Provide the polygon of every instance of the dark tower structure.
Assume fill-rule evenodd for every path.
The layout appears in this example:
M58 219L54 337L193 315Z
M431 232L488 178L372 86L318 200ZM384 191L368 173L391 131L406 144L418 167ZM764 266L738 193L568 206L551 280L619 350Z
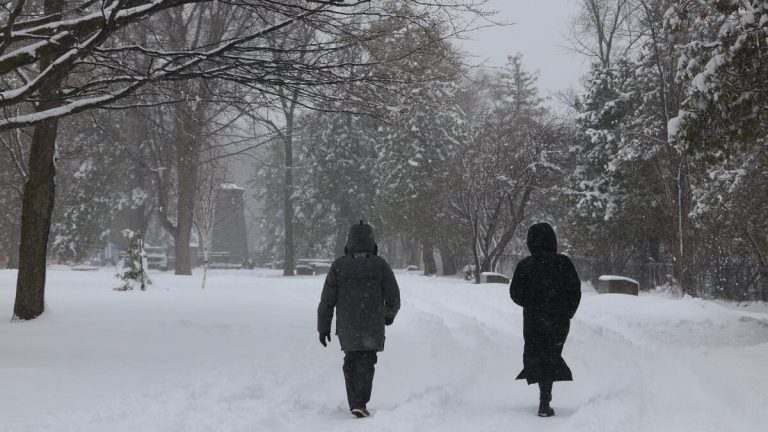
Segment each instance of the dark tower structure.
M218 194L216 202L215 219L213 230L212 249L214 253L229 252L229 264L238 264L248 257L247 238L244 209L244 189L234 183L226 183L221 185L221 189Z

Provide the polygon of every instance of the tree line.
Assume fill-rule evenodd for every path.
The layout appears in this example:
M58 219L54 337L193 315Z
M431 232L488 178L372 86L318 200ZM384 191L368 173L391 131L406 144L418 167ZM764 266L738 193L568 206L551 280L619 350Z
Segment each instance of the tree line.
M189 248L201 171L206 163L261 145L255 122L242 121L242 114L286 104L311 106L338 98L338 88L354 82L362 86L388 86L392 84L357 79L351 72L372 65L367 55L353 62L348 54L402 28L388 27L381 30L378 23L397 18L400 26L417 28L448 21L456 33L464 26L457 13L484 14L479 8L484 1L312 0L259 1L255 0L18 0L1 3L0 78L1 132L4 152L10 157L3 157L3 242L19 270L14 317L31 320L44 311L45 265L50 256L77 261L87 254L109 234L105 228L116 218L125 218L126 228L144 228L151 213L175 242L176 274L191 274Z
M501 69L477 70L452 39L480 22L464 20L468 13L483 19L482 1L184 1L180 0L20 1L3 4L0 56L4 118L0 123L2 177L0 183L1 244L19 268L15 316L32 319L43 311L45 263L48 258L78 263L113 234L107 228L116 224L141 232L155 220L174 242L177 274L191 274L189 246L193 230L211 219L199 206L228 173L228 163L237 157L252 161L252 188L259 203L257 258L283 261L284 274L292 275L297 258L342 254L347 227L360 218L375 225L382 253L405 264L423 263L423 272L453 274L468 265L478 273L497 270L504 256L524 250L523 226L545 219L557 227L567 254L615 264L673 262L673 278L683 293L694 294L704 272L715 277L736 265L751 269L737 290L743 295L768 278L768 237L764 81L768 1L583 0L571 26L570 43L591 63L581 88L557 96L568 111L553 111L537 89L536 76L516 54Z
M503 68L483 72L464 67L463 54L445 41L430 54L399 60L398 76L410 81L396 92L385 94L378 115L351 114L330 103L324 110L301 114L296 124L297 178L292 197L297 237L291 241L303 256L342 254L345 228L357 218L371 220L383 236L383 251L403 265L423 263L425 274L437 273L436 253L446 275L468 266L478 273L497 270L504 255L525 253L524 227L538 220L550 220L562 234L564 251L617 271L639 265L670 264L669 279L681 293L744 299L768 299L768 179L766 169L764 80L768 1L742 1L584 0L571 23L569 43L590 65L580 88L556 95L568 112L553 111L537 91L536 76L526 69L521 56L513 54ZM284 235L279 206L266 205L262 253L267 257L284 257L277 245ZM253 180L262 201L273 204L284 185L276 174L281 164L265 165ZM387 43L393 57L427 33L395 35ZM351 86L345 102L383 97ZM391 64L368 73L391 73ZM276 161L281 151L274 149L266 157Z
M607 251L608 260L674 262L674 276L683 293L695 295L704 284L712 284L720 291L733 290L732 298L743 299L768 298L768 247L766 155L765 83L761 78L767 65L765 61L768 1L734 1L586 0L574 31L590 37L575 38L575 45L594 60L586 79L585 93L571 100L578 113L575 122L582 135L578 163L571 184L577 193L576 210L578 232L588 237L578 242L593 250ZM735 270L742 276L734 280L727 276Z

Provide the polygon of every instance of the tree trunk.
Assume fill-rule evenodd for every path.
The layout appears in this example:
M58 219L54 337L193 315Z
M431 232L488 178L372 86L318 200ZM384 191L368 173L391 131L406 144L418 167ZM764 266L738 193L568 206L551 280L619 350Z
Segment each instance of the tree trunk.
M55 160L58 119L43 121L34 127L29 158L28 177L24 187L22 203L21 228L19 250L19 267L14 312L16 318L24 320L34 319L43 313L46 272L47 249L53 208L55 197ZM40 87L41 100L36 107L37 112L55 108L61 104L57 99L58 93L62 80L62 76L52 76L50 80ZM58 0L46 0L44 4L44 15L50 15L63 11L63 3ZM40 70L47 68L55 57L56 52L40 55Z
M177 154L177 176L179 188L179 193L177 207L177 220L175 240L175 252L176 256L175 275L191 275L190 241L194 218L194 207L196 194L197 172L196 156L187 145L180 145Z
M203 104L199 104L191 110L189 105L184 103L177 105L175 137L177 141L176 146L178 194L177 211L177 221L174 235L176 260L175 265L175 275L192 275L192 259L190 251L190 242L194 219L195 202L197 197L199 157L202 137L202 124L205 111Z
M419 255L421 251L419 246L420 246L419 242L413 240L409 238L406 242L408 249L408 259L407 264L408 266L412 265L418 267L420 263Z
M481 260L480 264L479 273L487 272L491 272L492 270L492 258L490 257L485 257Z
M204 235L202 239L203 249L203 272L202 285L202 289L205 289L207 280L207 276L209 265L209 246L210 242L209 235Z
M680 270L681 280L684 291L691 295L696 294L695 277L695 226L693 221L690 216L692 208L692 195L690 186L687 157L683 156L683 160L680 165L680 189L682 189L681 196L681 210L680 215L682 219L682 265Z
M178 226L178 232L174 239L175 242L174 247L176 257L175 266L175 275L192 275L192 263L190 250L191 228L191 222L188 226L184 218L180 214Z
M342 199L339 203L339 208L336 217L336 226L335 257L343 257L346 244L346 239L349 227L350 219L349 215L350 211L349 204L346 199Z
M284 241L284 276L293 276L295 265L294 224L294 211L292 195L293 195L293 164L292 133L291 135L292 121L289 122L284 140L285 162L284 206L284 228L285 232Z
M424 240L422 243L422 257L424 264L424 275L430 276L437 274L437 267L435 258L434 253L434 246L430 240Z
M29 171L28 179L24 187L22 210L21 238L19 250L19 266L14 313L15 317L25 320L33 319L43 314L47 250L51 219L55 196L55 148L58 120L41 122L34 129L29 160Z
M697 294L695 285L694 262L695 257L694 250L694 225L689 215L691 210L692 202L686 157L682 155L678 165L677 182L676 213L673 219L676 225L673 237L675 244L672 249L675 262L675 271L677 280L683 294L694 296Z
M458 270L457 267L457 258L455 252L449 247L445 245L441 245L439 249L442 260L443 268L442 274L445 276L451 276L456 274Z
M477 238L475 235L474 242L473 252L474 264L474 268L472 271L476 284L480 284L480 260L478 252Z
M334 257L336 258L340 257L344 255L344 251L346 244L346 237L345 226L341 223L337 222L336 233L335 238Z

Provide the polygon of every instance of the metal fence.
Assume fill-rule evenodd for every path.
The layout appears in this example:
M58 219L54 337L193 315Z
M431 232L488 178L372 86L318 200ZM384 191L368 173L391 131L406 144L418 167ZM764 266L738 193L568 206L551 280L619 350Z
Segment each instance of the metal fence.
M735 265L701 264L694 267L694 285L689 295L709 299L721 299L739 301L768 301L768 268L746 265ZM582 281L589 281L596 287L599 276L608 274L628 277L638 281L642 290L650 290L660 286L675 287L675 265L670 263L614 263L585 258L571 258ZM514 255L506 255L499 261L497 272L511 276L517 263L526 256Z
M694 295L699 297L723 299L742 301L768 301L768 268L744 265L740 266L734 265L727 266L698 266L695 273Z

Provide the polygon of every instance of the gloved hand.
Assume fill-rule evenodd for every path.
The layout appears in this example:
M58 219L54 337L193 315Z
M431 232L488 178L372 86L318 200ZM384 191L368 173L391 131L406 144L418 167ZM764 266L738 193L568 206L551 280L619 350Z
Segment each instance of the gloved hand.
M395 318L385 317L385 325L388 326L392 324Z
M331 338L330 333L321 333L320 332L319 337L320 342L324 347L328 345L326 344L331 341Z

